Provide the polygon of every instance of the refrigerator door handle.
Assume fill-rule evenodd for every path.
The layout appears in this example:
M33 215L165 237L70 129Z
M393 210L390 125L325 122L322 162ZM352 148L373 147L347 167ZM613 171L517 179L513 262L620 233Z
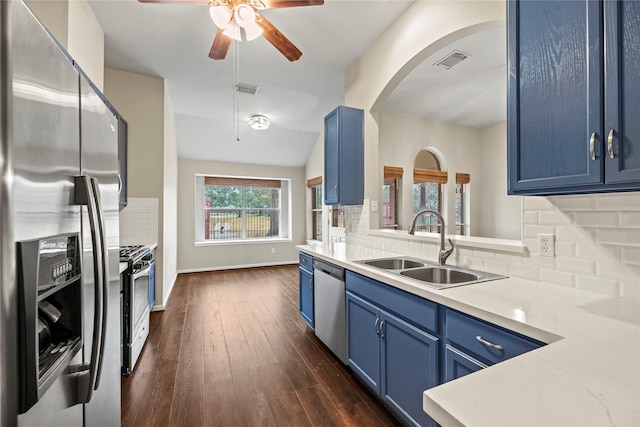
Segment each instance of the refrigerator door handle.
M98 179L92 176L91 180L94 197L96 204L96 211L98 222L98 228L100 239L101 249L102 279L101 283L102 291L102 311L103 313L100 330L100 336L99 359L96 374L96 378L94 390L98 389L102 372L105 345L107 321L108 305L108 285L109 281L108 272L108 252L105 229L104 216L99 189Z
M90 177L86 176L75 176L75 205L87 205L92 242L94 269L94 331L92 341L92 348L90 362L89 366L83 366L79 378L79 386L78 400L83 403L88 403L91 399L96 386L98 366L99 360L101 356L100 351L100 346L102 342L102 327L104 315L103 310L103 290L102 253L102 245L100 241L101 237L99 230L97 206L93 183Z

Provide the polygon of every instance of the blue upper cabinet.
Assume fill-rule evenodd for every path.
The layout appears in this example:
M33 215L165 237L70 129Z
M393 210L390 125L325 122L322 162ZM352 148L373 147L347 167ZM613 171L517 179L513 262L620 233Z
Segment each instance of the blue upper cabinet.
M638 24L640 6L639 2L597 1L557 1L508 0L508 163L509 194L547 195L630 190L640 189L640 125L629 119L638 115L637 97L640 93L638 56L640 28ZM609 139L613 158L609 158Z
M324 128L324 140L325 158L324 165L325 205L362 205L364 196L364 110L341 106L339 106L325 117Z
M640 174L640 1L606 1L604 5L605 25L605 51L607 55L605 65L605 126L606 136L605 161L606 183L630 183L633 188L639 188Z

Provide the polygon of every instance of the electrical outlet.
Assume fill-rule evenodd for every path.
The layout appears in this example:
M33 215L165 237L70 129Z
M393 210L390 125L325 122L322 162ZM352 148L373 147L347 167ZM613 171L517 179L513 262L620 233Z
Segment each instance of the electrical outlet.
M275 247L272 247L271 249L271 253L274 254L276 253Z
M549 257L555 257L555 236L552 234L538 234L539 251L539 255Z
M371 203L371 212L373 213L377 213L378 211L378 202L372 200Z

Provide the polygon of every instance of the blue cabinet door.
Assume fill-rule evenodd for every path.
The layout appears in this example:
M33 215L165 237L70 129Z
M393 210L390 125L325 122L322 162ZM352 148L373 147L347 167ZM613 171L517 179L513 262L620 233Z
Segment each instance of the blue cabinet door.
M364 197L364 110L343 106L339 106L325 117L324 135L325 141L325 158L324 171L325 205L362 205Z
M425 413L422 407L424 390L437 386L438 378L438 339L408 323L392 315L382 311L380 317L381 321L379 327L382 346L382 364L381 397L386 402L398 413L408 425L421 426L436 426L435 422Z
M313 273L303 268L299 268L299 299L300 313L304 320L313 328L314 326L314 308Z
M458 350L448 345L447 344L445 352L445 381L447 382L477 371L488 366L476 360L463 352Z
M353 294L347 292L346 302L347 306L346 312L348 333L349 366L360 378L366 384L377 394L380 395L380 379L381 375L380 352L380 312L378 308Z
M508 0L508 144L508 164L509 194L538 194L567 192L567 188L603 183L603 138L602 19L601 3L597 1L528 1Z
M635 188L640 188L640 95L640 1L606 1L604 5L605 25L605 100L606 146L605 150L606 182L611 184L622 183L636 183Z
M339 182L340 141L338 127L338 108L325 117L324 134L324 178L323 176L325 203L327 205L337 205L339 202L338 194Z

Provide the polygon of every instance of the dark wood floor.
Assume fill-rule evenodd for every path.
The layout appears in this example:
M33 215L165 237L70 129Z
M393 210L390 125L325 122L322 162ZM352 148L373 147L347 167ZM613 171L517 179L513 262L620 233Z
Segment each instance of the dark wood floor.
M315 336L298 313L298 266L272 267L179 275L165 312L151 313L150 335L133 375L122 382L122 426L288 426L397 426L401 425L354 376L352 372L338 361Z

